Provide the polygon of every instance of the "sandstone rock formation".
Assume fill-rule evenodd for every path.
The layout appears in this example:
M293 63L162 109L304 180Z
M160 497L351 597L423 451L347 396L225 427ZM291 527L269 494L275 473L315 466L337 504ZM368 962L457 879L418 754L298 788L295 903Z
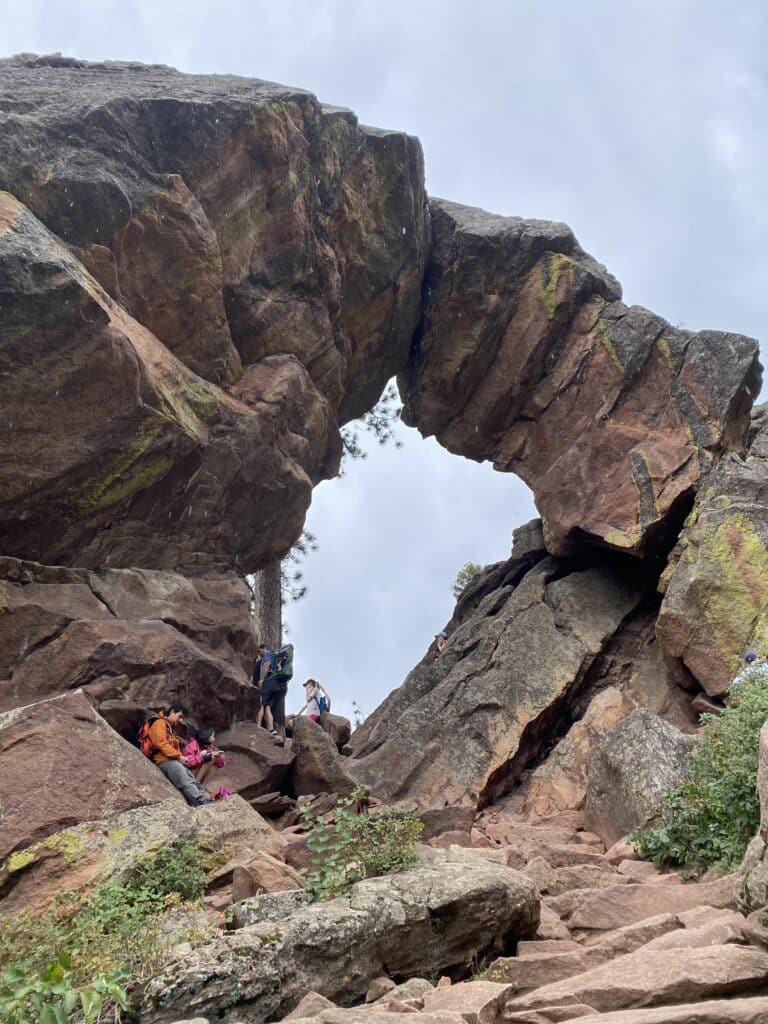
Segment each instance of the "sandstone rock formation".
M0 63L4 148L0 160L2 199L0 248L4 377L0 399L14 430L0 486L0 546L6 553L43 561L173 568L211 559L253 570L287 549L301 529L313 482L336 472L340 448L336 424L370 408L389 377L405 363L419 313L428 228L420 144L403 134L361 128L349 111L323 107L307 92L246 79L186 76L166 68L115 64L97 65L17 58ZM42 460L33 439L45 433L52 441Z
M652 549L686 511L701 477L720 453L743 443L752 401L760 389L755 343L737 335L712 332L693 333L674 328L646 310L621 304L618 282L582 251L566 226L497 216L440 200L432 200L433 247L427 269L425 303L408 370L400 379L406 398L404 419L455 452L516 472L531 486L543 518L548 548L554 554L569 553L586 540L638 554Z
M354 756L348 769L384 798L412 802L422 809L461 803L485 803L510 789L530 762L540 758L551 736L565 732L603 686L614 639L634 613L647 615L643 603L652 596L653 578L610 558L588 564L563 562L544 556L535 529L528 528L516 537L510 560L489 570L465 595L456 613L451 641L439 658L426 657L411 673L401 688L389 697L353 736ZM660 662L643 696L638 684L634 703L628 697L621 710L625 715L634 704L675 705ZM577 808L583 801L584 778L570 805Z
M608 847L623 836L646 825L659 814L665 792L685 778L686 758L691 746L690 738L648 711L637 709L630 714L605 737L590 758L585 810L585 822L588 829L598 834Z
M254 651L246 584L231 573L187 578L176 573L136 569L91 571L41 565L0 557L0 711L81 687L90 695L105 718L128 739L134 742L144 709L162 707L181 699L190 706L198 723L224 728L236 717L255 717L256 696L246 677Z
M176 790L135 747L131 747L97 714L84 694L74 693L0 715L0 865L18 850L17 863L21 864L29 847L68 827L105 818L133 808L168 800L183 800Z
M768 425L762 423L755 432L746 459L731 452L705 478L663 578L666 590L659 617L658 633L669 660L680 679L691 678L709 694L718 697L727 691L740 655L751 647L768 654L768 439Z

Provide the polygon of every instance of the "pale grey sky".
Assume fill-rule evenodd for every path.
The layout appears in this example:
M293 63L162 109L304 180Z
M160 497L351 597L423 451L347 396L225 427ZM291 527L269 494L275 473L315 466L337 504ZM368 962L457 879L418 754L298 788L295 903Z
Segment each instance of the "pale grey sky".
M767 121L768 8L759 0L568 0L335 0L205 1L195 0L70 0L66 5L38 0L0 0L0 53L59 51L88 59L129 59L170 64L189 72L225 72L265 78L311 89L324 101L350 106L366 124L409 130L423 141L429 192L498 212L566 221L586 247L622 281L627 302L645 305L688 328L726 328L761 338L768 309L766 237L768 213L767 145L756 128ZM319 486L308 522L322 546L305 564L310 595L289 611L291 637L297 646L297 681L313 674L325 682L342 711L355 696L367 713L401 680L451 613L450 583L464 561L494 561L506 557L513 527L533 514L530 495L519 481L449 455L404 427L404 449L376 450L341 479ZM298 681L290 693L299 702Z

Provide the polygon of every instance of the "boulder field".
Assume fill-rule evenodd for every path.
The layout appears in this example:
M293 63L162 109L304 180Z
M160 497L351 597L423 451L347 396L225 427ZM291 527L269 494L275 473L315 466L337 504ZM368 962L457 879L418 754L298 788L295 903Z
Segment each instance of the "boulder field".
M619 1024L768 1021L766 735L759 782L764 818L738 877L689 883L636 860L626 833L654 818L660 794L677 781L701 712L723 707L736 656L750 646L768 654L768 412L752 406L762 384L757 342L734 333L674 328L649 310L623 304L620 285L563 224L497 215L426 195L421 144L405 133L362 126L350 110L325 105L304 90L230 76L189 76L165 67L22 55L0 64L0 913L43 907L64 887L84 892L180 834L193 839L214 858L199 943L180 945L145 993L141 1024L291 1019L356 1024L372 1014L421 1013L425 1024L544 1024L571 1019ZM282 748L255 725L253 598L245 575L276 564L300 535L314 485L338 473L342 426L369 411L396 376L406 422L453 452L520 475L532 489L541 517L515 530L511 552L473 578L456 603L444 651L431 650L359 729L333 714L300 723ZM348 898L307 906L300 873L311 861L301 808L332 821L336 802L361 788L369 808L389 803L420 816L426 827L417 865L407 873L359 882ZM216 728L228 761L219 778L237 796L194 812L132 744L144 714L177 699Z

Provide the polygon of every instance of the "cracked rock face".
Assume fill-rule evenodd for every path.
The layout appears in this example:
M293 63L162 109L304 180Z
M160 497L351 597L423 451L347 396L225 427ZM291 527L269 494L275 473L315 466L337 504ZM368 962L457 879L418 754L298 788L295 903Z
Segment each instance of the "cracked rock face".
M145 709L163 707L179 699L190 706L197 723L226 729L235 717L255 717L256 694L248 679L254 648L247 587L233 574L188 579L174 573L139 570L105 570L98 574L87 570L46 566L0 557L0 712L82 687L106 719L125 737L133 742Z
M720 453L741 443L760 378L756 342L738 335L707 331L696 334L675 328L647 310L622 304L619 284L581 248L565 225L501 217L441 200L430 200L434 240L427 271L423 315L408 371L399 378L406 400L403 419L454 452L479 460L491 459L497 469L516 472L532 487L543 522L549 551L567 555L585 541L640 555L654 549L685 512L701 477Z
M530 566L529 538L523 535L522 550L513 548L511 560L490 571L496 583L457 628L445 650L435 659L429 654L353 736L354 756L347 769L384 799L413 803L423 810L489 801L509 789L554 727L568 718L568 709L602 651L627 616L639 606L648 587L613 564L567 566L548 556Z
M0 550L19 557L70 564L174 568L223 563L249 572L286 551L300 532L313 484L338 470L338 421L359 415L374 403L385 383L405 362L419 312L428 225L420 144L404 134L361 128L349 111L323 107L307 92L247 79L186 76L167 68L15 57L0 63L0 190L0 312L0 401L11 441L0 475Z
M731 453L721 460L716 469L705 478L662 580L665 591L657 628L670 665L681 680L693 678L709 695L718 696L726 693L742 655L752 647L763 656L768 652L768 428L765 424L759 425L745 459Z

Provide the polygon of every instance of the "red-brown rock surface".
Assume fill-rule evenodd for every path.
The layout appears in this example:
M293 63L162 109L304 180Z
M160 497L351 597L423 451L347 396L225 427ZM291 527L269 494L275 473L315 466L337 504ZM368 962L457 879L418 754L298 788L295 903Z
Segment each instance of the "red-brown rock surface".
M135 748L131 748L95 711L85 695L77 692L0 715L0 864L12 853L24 849L56 832L83 822L107 818L132 808L180 796L154 765Z
M517 472L533 490L551 553L569 553L585 540L641 555L677 525L701 478L720 452L741 443L760 378L756 342L738 335L710 332L696 334L675 328L645 309L622 305L618 283L580 247L565 225L501 217L440 200L431 200L434 243L427 270L425 306L409 369L399 380L406 397L404 420L452 451L477 460L491 459L498 469Z
M755 433L746 459L728 454L705 479L662 579L665 594L658 621L658 634L671 666L682 682L692 679L713 697L726 693L741 655L751 647L764 656L768 651L768 425L763 424Z
M487 802L510 789L530 762L538 760L552 729L569 720L569 711L621 623L640 606L649 585L613 563L568 567L547 556L529 568L537 542L523 530L507 564L489 570L495 584L473 609L455 616L459 624L446 648L436 659L429 654L353 736L354 757L347 769L385 800L412 801L421 809Z
M235 717L255 717L256 696L246 674L251 662L254 641L249 616L249 591L233 573L188 579L175 573L140 570L105 570L98 573L0 558L0 711L80 687L86 690L105 716L126 738L134 739L142 709L165 706L178 699L189 705L196 722L225 729Z
M0 187L8 192L0 205L0 332L4 370L0 399L12 438L0 481L0 548L7 553L48 562L170 568L213 560L252 570L287 549L299 533L314 483L338 469L338 422L371 407L389 377L404 364L419 313L428 228L420 144L404 134L361 128L349 111L322 107L310 93L246 79L185 76L167 68L20 59L0 62Z

